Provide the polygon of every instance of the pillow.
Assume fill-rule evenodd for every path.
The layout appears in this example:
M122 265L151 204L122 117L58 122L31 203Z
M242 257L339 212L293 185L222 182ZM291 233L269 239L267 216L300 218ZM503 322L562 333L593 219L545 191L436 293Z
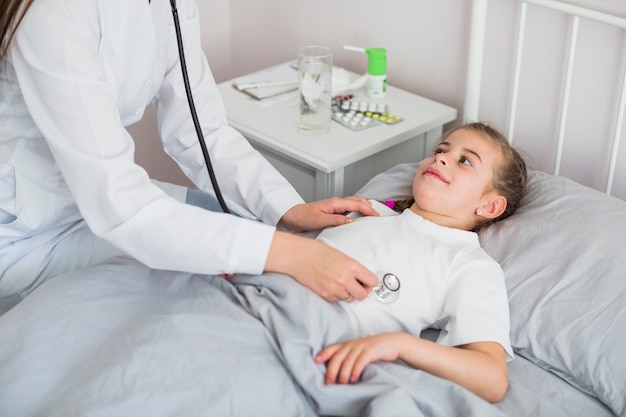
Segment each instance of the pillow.
M388 199L402 199L412 196L412 182L420 163L403 163L394 166L386 171L377 175L370 180L358 191L354 194L371 199L383 200Z
M478 232L482 246L504 269L511 314L511 341L516 353L562 378L581 390L599 399L620 417L626 414L626 203L622 201L564 178L532 170L529 174L528 194L516 214ZM356 194L379 199L406 197L418 164L403 164L373 178Z

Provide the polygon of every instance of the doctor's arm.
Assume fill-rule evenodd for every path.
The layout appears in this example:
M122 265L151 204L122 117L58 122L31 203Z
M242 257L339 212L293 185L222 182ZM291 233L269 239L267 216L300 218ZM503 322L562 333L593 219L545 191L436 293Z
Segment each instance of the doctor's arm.
M380 360L389 361L400 359L416 369L420 369L458 384L473 392L489 402L496 402L502 399L506 392L508 384L508 375L505 352L502 346L495 342L478 342L452 347L439 344L404 333L394 332L380 334L329 346L320 352L315 359L318 364L327 362L326 383L352 383L357 382L366 366L370 363Z
M378 282L378 278L373 273L356 261L337 250L319 241L279 231L276 231L272 241L265 266L265 271L280 272L291 276L297 281L328 301L350 301L364 299Z

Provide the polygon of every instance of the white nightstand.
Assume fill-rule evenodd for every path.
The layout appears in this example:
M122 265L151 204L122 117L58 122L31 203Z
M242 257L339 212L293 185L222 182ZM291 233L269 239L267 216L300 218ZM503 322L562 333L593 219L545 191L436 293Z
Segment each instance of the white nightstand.
M388 85L386 96L382 101L386 103L390 112L403 117L403 121L394 125L380 125L357 132L351 130L332 120L330 134L314 137L301 134L298 129L297 91L261 100L257 100L235 89L230 80L218 86L223 99L230 124L241 132L291 183L307 202L334 196L352 195L370 179L377 174L399 163L419 161L429 154L435 140L441 135L443 125L456 119L457 111L453 108ZM357 99L370 101L361 90L355 93Z

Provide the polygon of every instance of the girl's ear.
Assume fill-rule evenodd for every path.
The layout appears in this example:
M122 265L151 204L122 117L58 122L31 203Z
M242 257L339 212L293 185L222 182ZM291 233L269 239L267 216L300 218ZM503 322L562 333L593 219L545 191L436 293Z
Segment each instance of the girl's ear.
M479 208L480 212L480 216L487 219L495 219L505 212L507 206L507 202L506 198L500 195L496 195L483 205Z

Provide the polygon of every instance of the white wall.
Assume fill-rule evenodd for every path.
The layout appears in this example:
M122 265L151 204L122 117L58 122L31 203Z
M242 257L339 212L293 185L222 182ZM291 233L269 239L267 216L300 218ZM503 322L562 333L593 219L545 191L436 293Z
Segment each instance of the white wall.
M218 82L294 58L298 47L307 44L324 44L333 48L335 64L356 72L365 72L366 56L343 50L345 44L367 47L382 46L388 50L388 83L458 108L461 115L463 107L471 0L389 0L385 1L339 0L197 0L203 20L204 46L215 77ZM577 142L564 148L565 157L577 156L579 162L563 167L562 173L594 186L601 186L602 179L594 173L599 166L606 166L608 158L606 140L612 116L605 104L584 105L599 98L610 104L620 76L610 65L625 60L623 34L597 24L583 23L581 27L579 60L582 65L577 71L572 97L577 104L572 106L574 124L567 129ZM567 26L567 20L555 14L531 9L529 13L530 26L543 28L539 35L532 35L527 44L533 46L527 66L532 70L525 79L514 143L526 153L532 167L551 170L555 146L553 139L558 117L537 105L553 102L559 94L562 74L544 70L546 63L563 61L566 39L555 31ZM505 130L508 121L506 100L510 93L514 38L513 28L517 26L517 2L513 0L489 0L486 53L481 98L480 118L491 122ZM166 162L155 156L152 146L143 146L144 136L151 136L149 119L133 131L138 138L138 158L155 177L183 182L173 171L164 169ZM572 0L568 3L592 7L597 10L614 13L626 18L626 0ZM585 46L599 37L603 40L604 49ZM527 82L541 80L542 88L533 92ZM620 188L625 190L621 196L626 197L626 182ZM626 179L626 169L618 177ZM589 124L591 120L598 122L598 126Z
M466 38L470 2L459 0L388 0L384 2L355 0L319 0L315 1L289 0L258 1L254 0L231 0L233 39L233 69L237 74L251 71L278 62L293 59L299 46L310 44L323 44L331 47L334 53L335 65L357 72L365 72L367 59L365 55L343 50L345 44L366 47L386 47L388 55L388 83L427 96L457 107L461 106L464 81Z

